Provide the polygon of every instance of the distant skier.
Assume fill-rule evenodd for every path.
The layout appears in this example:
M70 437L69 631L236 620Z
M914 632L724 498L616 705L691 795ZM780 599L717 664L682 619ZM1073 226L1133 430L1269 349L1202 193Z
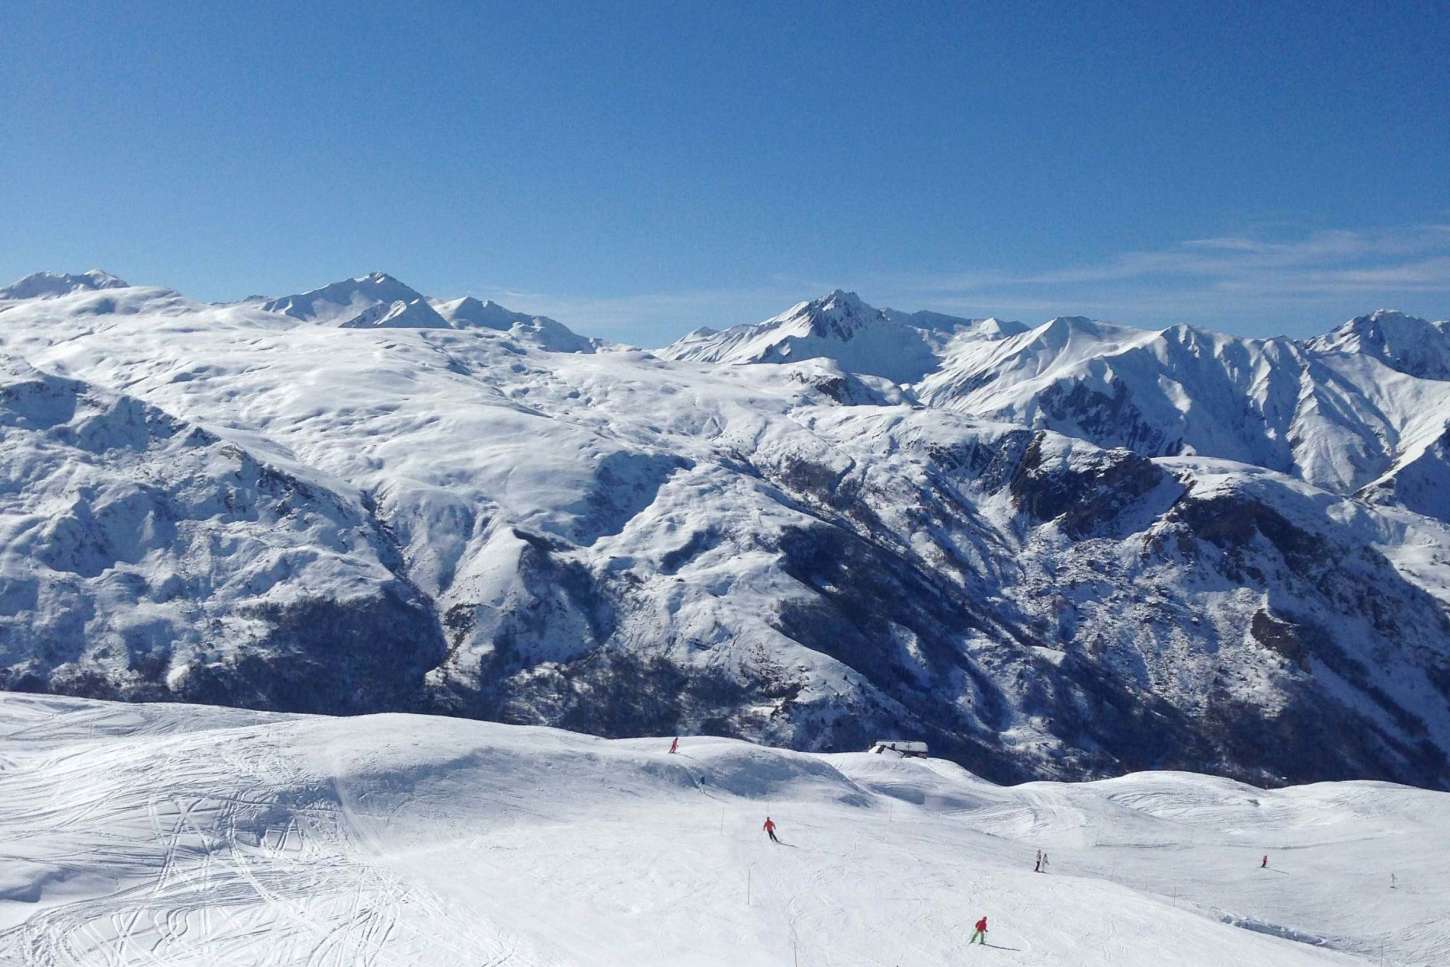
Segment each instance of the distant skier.
M766 831L768 836L771 841L778 844L780 842L775 833L776 825L771 818L767 816L762 828Z
M1034 872L1041 872L1043 856L1042 852L1039 848L1036 853Z
M1261 869L1267 868L1268 862L1268 858L1266 854L1262 857L1261 865Z
M677 753L679 744L679 738L675 737L672 742L669 752L671 754Z
M1038 871L1043 873L1047 872L1049 864L1049 859L1048 854L1044 851L1041 855Z
M1390 879L1390 889L1397 889L1397 883L1396 874L1392 873Z
M987 923L987 917L985 915L976 922L974 931L968 945L979 940L982 945L986 945L985 940L988 928Z

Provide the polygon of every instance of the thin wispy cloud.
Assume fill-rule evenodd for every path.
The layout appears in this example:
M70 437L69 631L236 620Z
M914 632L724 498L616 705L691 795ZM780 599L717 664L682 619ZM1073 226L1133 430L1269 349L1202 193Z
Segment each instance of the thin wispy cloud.
M1190 239L1166 248L1125 252L1103 260L1030 272L976 270L930 277L897 277L887 283L896 297L974 314L1008 312L1090 313L1142 324L1184 321L1236 330L1285 328L1318 329L1339 320L1335 313L1356 313L1414 298L1421 312L1445 314L1450 302L1450 224L1426 224L1393 229L1321 231L1297 238L1263 238L1245 235Z
M1450 315L1450 224L1433 223L1392 229L1319 231L1297 237L1259 237L1249 234L1190 239L1161 249L1128 251L1100 260L1027 271L990 267L936 275L884 273L834 283L778 276L753 286L644 293L596 297L479 286L472 291L517 309L553 316L582 332L645 346L661 345L703 324L718 327L760 320L839 285L857 289L867 301L906 310L925 308L968 316L991 315L1037 321L1056 315L1080 314L1151 327L1183 322L1250 335L1305 335L1325 330L1350 316L1386 306L1441 318Z
M924 288L945 291L1007 286L1052 286L1184 276L1229 282L1271 273L1300 282L1308 272L1327 277L1337 273L1372 286L1378 275L1354 273L1382 273L1409 267L1434 266L1438 260L1424 258L1429 254L1450 256L1450 226L1430 225L1390 232L1325 231L1295 241L1271 241L1242 237L1225 237L1188 240L1166 249L1126 252L1102 261L1029 273L974 271L922 281ZM1450 290L1450 276L1441 276L1435 281ZM1298 274L1280 275L1285 270L1298 270Z

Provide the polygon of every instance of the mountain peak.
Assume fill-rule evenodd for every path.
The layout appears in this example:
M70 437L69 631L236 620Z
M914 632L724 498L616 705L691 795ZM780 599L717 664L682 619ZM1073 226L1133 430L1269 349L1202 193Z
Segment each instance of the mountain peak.
M1331 332L1308 341L1305 345L1313 351L1323 353L1357 353L1374 357L1391 368L1419 377L1440 380L1450 379L1450 333L1445 322L1433 322L1392 309L1382 308L1349 320Z
M366 275L335 282L314 290L270 300L261 307L267 311L280 312L300 320L353 327L369 327L376 322L361 322L356 326L351 325L363 314L380 305L392 306L396 302L411 304L420 300L429 313L433 312L422 295L394 277L384 272L373 272Z
M837 312L853 315L878 315L880 310L862 300L856 292L837 288L825 296L813 301L811 304L829 312Z
M1389 338L1422 333L1429 329L1437 329L1436 324L1396 309L1380 308L1368 313L1352 318L1321 338L1343 338L1353 336L1367 337L1378 342Z
M0 291L0 299L14 300L63 296L75 292L129 287L129 283L103 270L94 268L78 274L64 273L39 272L23 277Z
M823 296L795 304L785 312L756 324L736 326L719 332L709 329L696 330L660 351L667 358L704 362L757 363L795 363L814 358L831 358L850 372L884 377L898 383L913 382L934 367L933 332L946 317L933 317L916 326L913 316L868 305L854 292L838 288Z
M818 301L827 307L838 306L844 308L862 308L871 309L854 291L837 288Z
M480 327L506 332L516 323L526 322L533 317L526 314L512 311L491 300L481 300L472 296L465 296L458 299L438 303L438 310L455 328Z
M470 295L458 299L437 303L437 310L452 327L458 329L481 328L505 332L553 352L592 353L599 347L599 341L580 336L561 323L546 317L513 311L489 299L481 301Z
M975 327L977 334L996 339L1005 338L1026 332L1030 328L1025 324L1018 321L1004 320L993 317L989 317L978 322Z
M1434 324L1422 318L1413 316L1396 309L1380 308L1368 314L1355 317L1343 325L1339 329L1378 334L1382 338L1389 333L1421 332L1428 327L1434 328Z
M1097 337L1103 333L1102 325L1087 317L1081 316L1059 316L1051 319L1039 329L1040 338L1051 342L1061 340L1070 340L1076 336Z

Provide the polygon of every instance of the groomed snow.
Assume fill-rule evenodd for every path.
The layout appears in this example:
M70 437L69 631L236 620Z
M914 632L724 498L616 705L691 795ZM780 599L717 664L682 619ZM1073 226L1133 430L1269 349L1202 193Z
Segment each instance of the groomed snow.
M1450 796L1380 783L1335 783L1266 791L1224 780L1179 773L1145 773L1096 783L995 786L943 761L868 754L809 755L721 739L684 737L679 755L667 755L669 739L604 740L555 730L401 715L332 719L175 705L127 705L0 692L0 963L127 965L839 965L1171 965L1445 964L1450 958L1450 927L1442 906L1450 884ZM989 916L989 948L967 950L970 925ZM771 814L785 845L770 845L759 826ZM1032 872L1035 850L1048 851L1049 873Z

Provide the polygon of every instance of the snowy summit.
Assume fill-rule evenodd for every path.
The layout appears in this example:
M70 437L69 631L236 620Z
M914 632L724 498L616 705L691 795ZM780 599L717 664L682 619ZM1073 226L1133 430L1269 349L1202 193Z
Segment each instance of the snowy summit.
M0 300L16 300L51 297L65 295L75 292L128 287L128 283L102 270L94 269L79 274L40 272L25 277L0 290Z
M1381 311L1315 340L1247 340L1183 326L1147 331L1074 316L1030 324L878 309L840 289L762 322L693 335L653 353L604 344L541 316L471 299L432 299L381 272L281 298L210 306L158 287L16 284L0 305L0 688L117 699L187 701L308 713L429 712L622 736L712 733L822 753L861 749L882 736L913 738L990 781L1092 779L1145 770L1201 771L1266 786L1357 777L1450 788L1450 388L1441 325Z

